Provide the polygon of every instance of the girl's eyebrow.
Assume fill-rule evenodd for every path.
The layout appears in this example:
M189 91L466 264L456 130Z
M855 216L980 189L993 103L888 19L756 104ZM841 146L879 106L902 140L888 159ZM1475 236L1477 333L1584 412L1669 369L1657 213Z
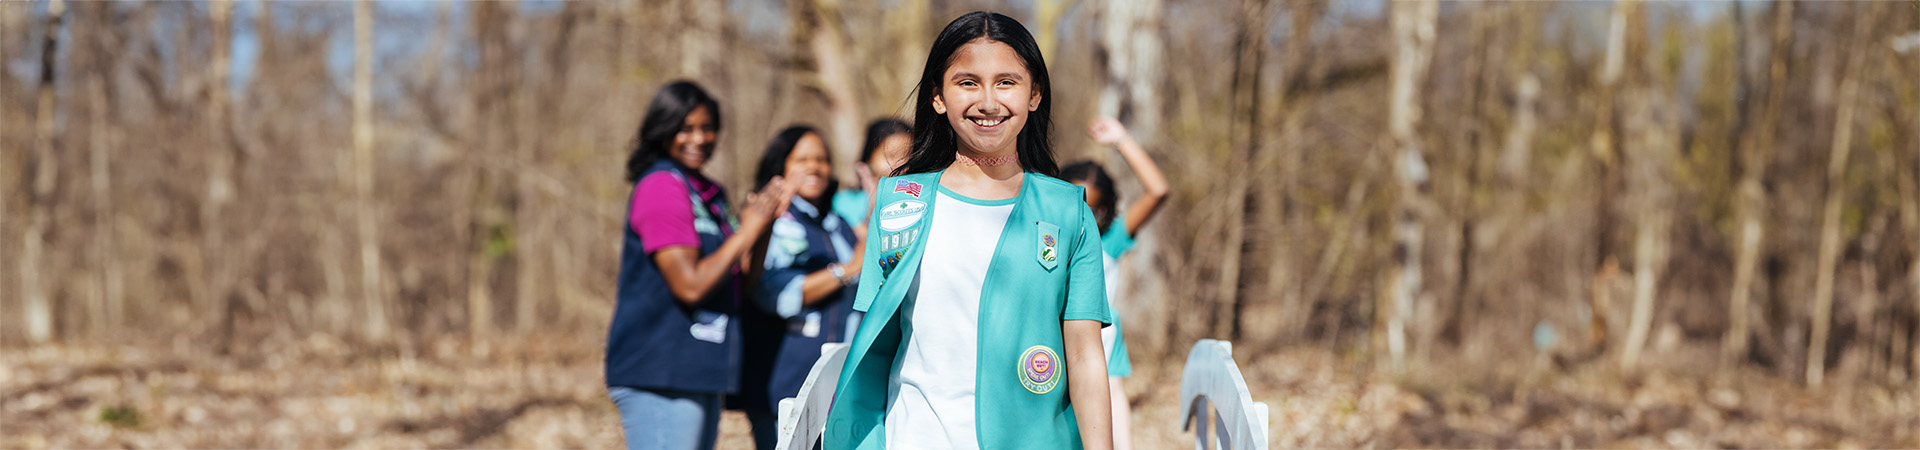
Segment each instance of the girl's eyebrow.
M1025 81L1025 74L1010 72L1008 73L1002 73L997 76L999 78L1009 78L1020 81ZM972 78L980 78L972 73L964 72L956 72L949 80L956 80Z

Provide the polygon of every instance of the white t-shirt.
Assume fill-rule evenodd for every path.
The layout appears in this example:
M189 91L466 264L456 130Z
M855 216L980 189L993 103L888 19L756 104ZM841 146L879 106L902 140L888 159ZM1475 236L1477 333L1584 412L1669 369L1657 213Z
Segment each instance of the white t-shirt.
M902 323L903 339L895 372L889 386L889 402L885 421L887 449L974 449L979 447L975 429L978 308L981 292L994 251L1014 206L1014 199L987 201L966 198L939 187L936 191L935 205L920 266L901 311L908 319Z

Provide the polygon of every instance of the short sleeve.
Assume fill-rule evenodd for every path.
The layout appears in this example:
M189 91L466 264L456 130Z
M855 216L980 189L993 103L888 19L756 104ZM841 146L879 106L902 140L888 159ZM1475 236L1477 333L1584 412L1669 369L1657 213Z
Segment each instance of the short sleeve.
M629 226L640 238L644 253L651 254L665 247L681 246L699 247L700 241L694 226L694 214L686 185L667 171L657 171L648 175L635 185L636 190L630 210Z
M1108 305L1100 235L1090 210L1083 201L1078 206L1080 227L1073 239L1073 253L1066 268L1069 272L1066 293L1066 302L1061 320L1094 320L1110 325L1114 322Z
M1101 246L1107 255L1117 259L1131 249L1136 242L1126 226L1124 217L1117 217L1101 236Z

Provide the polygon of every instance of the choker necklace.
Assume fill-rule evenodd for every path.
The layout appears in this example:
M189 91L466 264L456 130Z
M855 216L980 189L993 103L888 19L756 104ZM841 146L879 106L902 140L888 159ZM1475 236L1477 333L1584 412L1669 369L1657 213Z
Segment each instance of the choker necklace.
M956 153L956 160L959 162L968 166L999 166L1008 164L1016 160L1017 155L1008 155L996 157L980 158L973 158L963 154Z

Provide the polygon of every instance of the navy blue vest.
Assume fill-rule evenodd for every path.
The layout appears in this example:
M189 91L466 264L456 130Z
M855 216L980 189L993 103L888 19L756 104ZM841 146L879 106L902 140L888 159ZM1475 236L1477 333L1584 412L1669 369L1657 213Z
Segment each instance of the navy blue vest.
M768 268L753 302L757 307L741 310L746 358L742 365L741 408L760 408L777 415L779 401L784 398L795 397L820 354L821 344L851 340L847 330L850 321L857 312L853 310L855 287L843 287L813 306L804 306L791 318L780 318L775 310L775 298L788 281L822 270L841 259L830 237L837 233L849 246L857 244L851 225L830 210L821 207L817 217L808 217L796 197L783 221L790 219L805 230L806 249L796 256L789 267ZM828 231L826 221L837 222L835 231ZM769 245L769 252L780 251L775 243Z
M696 306L688 306L674 299L662 275L633 229L630 200L618 289L618 300L610 328L605 363L605 377L609 386L730 394L737 389L742 343L736 312L738 304L737 280L723 280ZM731 232L724 190L711 206L700 200L699 193L687 184L700 242L699 255L705 257L718 249ZM667 170L685 183L689 175L669 160L658 161L641 176Z

